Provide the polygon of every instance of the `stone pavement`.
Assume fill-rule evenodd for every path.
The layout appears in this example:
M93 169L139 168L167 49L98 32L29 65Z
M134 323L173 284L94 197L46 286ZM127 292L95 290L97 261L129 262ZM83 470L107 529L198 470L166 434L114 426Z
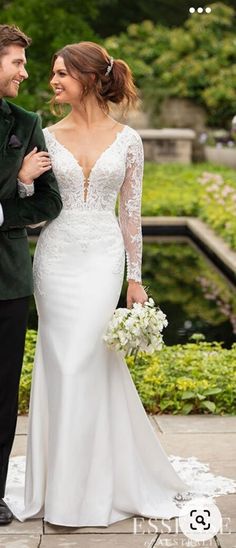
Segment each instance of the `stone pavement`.
M223 517L223 532L213 539L204 543L198 543L188 540L184 535L179 533L177 520L168 521L169 528L159 520L155 521L155 527L146 520L141 518L135 522L134 518L123 521L106 528L70 528L51 526L41 520L31 520L24 523L20 523L14 520L12 524L0 528L0 548L120 548L134 548L172 547L201 546L215 548L236 548L236 493L222 497L218 497L216 501ZM149 417L162 444L168 454L173 454L185 457L195 456L203 462L210 464L211 471L216 474L236 478L236 417L198 416L179 416L164 415ZM20 417L18 421L17 433L12 454L13 456L25 454L26 442L27 417Z

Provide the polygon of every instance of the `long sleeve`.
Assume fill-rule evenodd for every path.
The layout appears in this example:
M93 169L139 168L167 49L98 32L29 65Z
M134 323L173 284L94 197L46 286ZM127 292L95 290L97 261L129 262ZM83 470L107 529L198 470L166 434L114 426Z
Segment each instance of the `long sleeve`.
M24 198L32 196L34 193L34 182L32 183L27 185L18 179L17 178L18 189L18 193L20 198Z
M128 147L125 178L120 191L119 214L119 221L124 241L127 263L127 279L130 279L141 282L142 245L141 214L141 208L142 186L144 158L142 140L135 131L132 137L132 141Z

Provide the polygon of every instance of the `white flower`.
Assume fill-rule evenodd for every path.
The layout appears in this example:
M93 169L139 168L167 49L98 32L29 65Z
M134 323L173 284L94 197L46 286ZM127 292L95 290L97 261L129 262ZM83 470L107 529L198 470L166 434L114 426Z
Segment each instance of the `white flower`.
M154 299L150 298L144 305L135 302L131 310L126 308L116 310L108 325L106 334L102 338L109 348L119 351L124 355L128 355L133 353L142 352L152 353L157 350L161 349L163 344L162 331L168 324L166 316L160 309L155 307Z

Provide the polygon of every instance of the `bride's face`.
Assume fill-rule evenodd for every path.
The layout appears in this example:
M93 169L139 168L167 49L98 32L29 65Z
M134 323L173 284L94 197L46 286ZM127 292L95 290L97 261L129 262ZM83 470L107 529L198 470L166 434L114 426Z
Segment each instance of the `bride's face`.
M69 74L66 68L64 61L62 57L58 57L54 64L52 73L53 75L50 81L50 85L51 85L56 96L56 102L61 104L66 103L72 105L78 103L81 96L82 88L80 82Z

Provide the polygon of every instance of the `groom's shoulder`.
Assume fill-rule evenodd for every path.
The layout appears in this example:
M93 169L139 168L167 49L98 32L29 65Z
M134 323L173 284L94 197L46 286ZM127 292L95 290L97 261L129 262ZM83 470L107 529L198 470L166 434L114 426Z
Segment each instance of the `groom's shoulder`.
M38 114L27 110L20 106L15 104L8 101L6 101L7 104L10 110L13 115L18 121L20 124L20 122L25 123L29 123L34 124L37 119L39 118Z

